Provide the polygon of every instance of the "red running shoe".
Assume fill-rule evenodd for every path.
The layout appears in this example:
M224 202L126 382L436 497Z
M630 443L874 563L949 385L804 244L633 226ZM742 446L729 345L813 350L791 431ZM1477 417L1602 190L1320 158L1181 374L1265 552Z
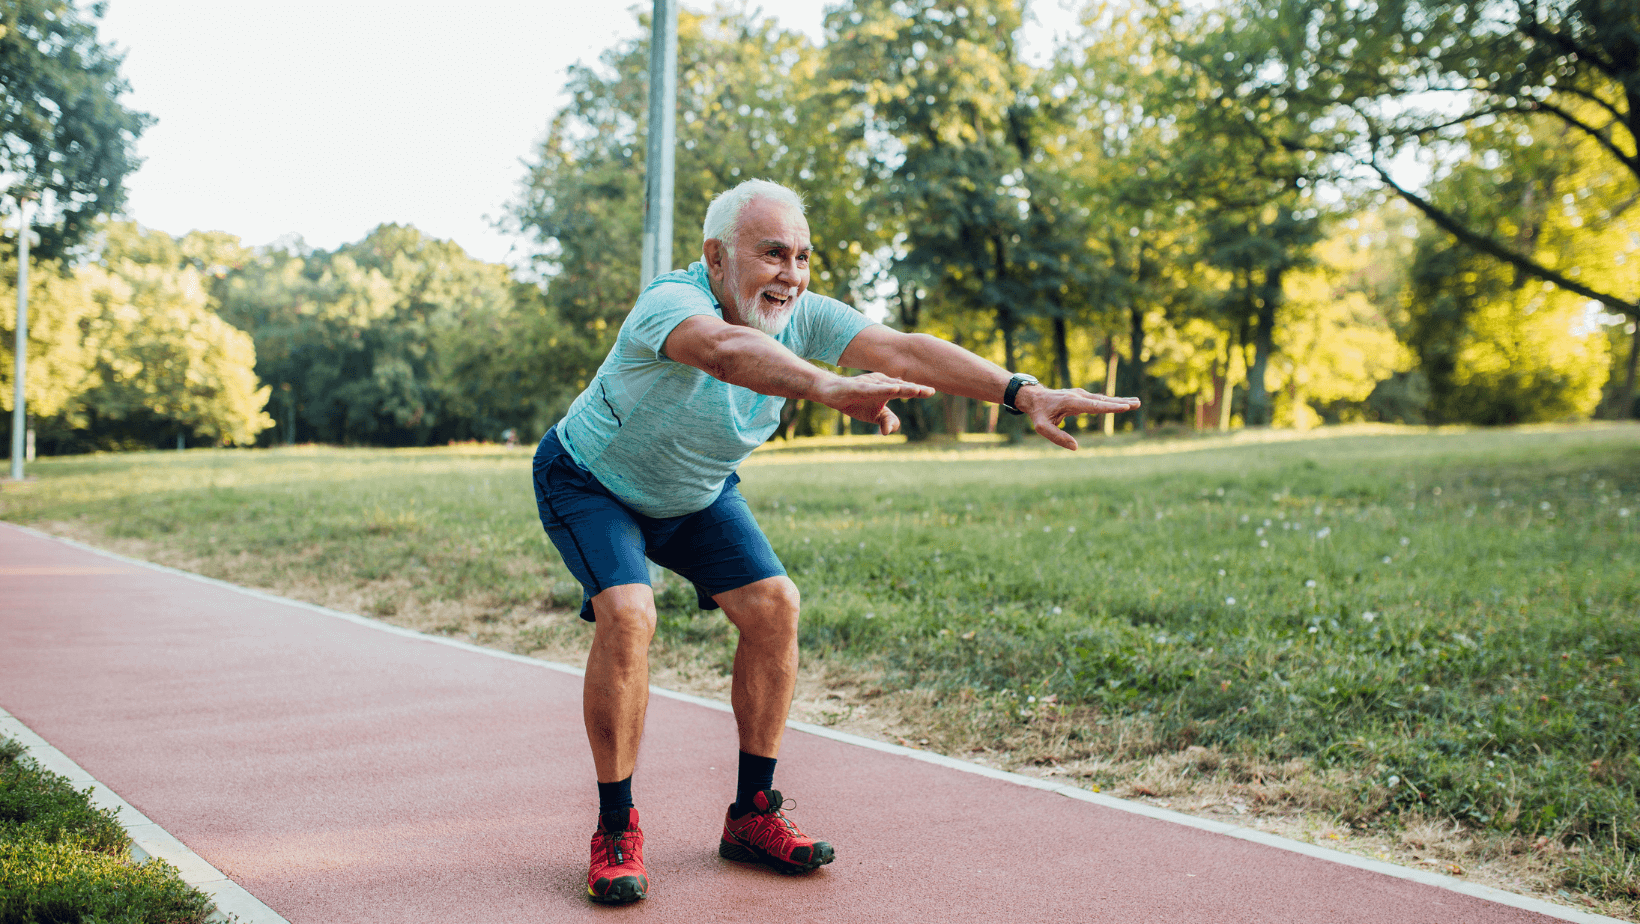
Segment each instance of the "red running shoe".
M721 857L738 862L762 862L783 873L793 874L811 871L834 860L834 850L829 843L809 838L791 821L783 815L784 800L777 789L757 792L753 800L754 809L738 819L730 815L726 820L719 851Z
M643 835L639 826L638 812L634 809L601 814L598 828L591 839L591 862L588 878L587 892L592 901L610 904L625 904L645 898L649 887L643 860Z

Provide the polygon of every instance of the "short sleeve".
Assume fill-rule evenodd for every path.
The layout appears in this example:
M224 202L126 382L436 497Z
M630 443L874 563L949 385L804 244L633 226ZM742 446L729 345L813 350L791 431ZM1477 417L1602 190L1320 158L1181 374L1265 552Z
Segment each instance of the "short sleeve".
M874 323L862 313L842 302L828 297L805 293L799 315L790 326L793 336L787 346L805 359L822 361L834 365L838 364L843 353L856 336Z
M657 280L641 294L623 325L622 333L630 346L656 358L666 359L662 351L667 338L682 321L697 315L719 317L714 300L684 273L680 271Z

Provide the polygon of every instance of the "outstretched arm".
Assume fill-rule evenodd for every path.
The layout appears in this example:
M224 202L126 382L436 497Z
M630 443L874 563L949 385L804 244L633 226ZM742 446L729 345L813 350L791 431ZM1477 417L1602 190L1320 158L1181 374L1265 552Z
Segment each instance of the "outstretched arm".
M733 325L715 317L700 315L683 320L665 340L664 351L668 358L695 367L720 380L771 396L814 400L854 418L877 425L883 435L897 431L900 421L885 405L890 399L932 396L935 389L881 374L846 377L823 370L797 356L771 337L749 327Z
M1000 404L1012 373L952 343L924 334L908 334L875 324L855 337L841 356L841 364L849 368L870 369L902 380L927 385L946 393ZM1048 389L1037 385L1020 388L1014 405L1028 416L1036 432L1064 449L1078 449L1075 438L1059 428L1067 417L1089 414L1120 413L1138 408L1138 398L1115 398L1090 393L1081 389Z

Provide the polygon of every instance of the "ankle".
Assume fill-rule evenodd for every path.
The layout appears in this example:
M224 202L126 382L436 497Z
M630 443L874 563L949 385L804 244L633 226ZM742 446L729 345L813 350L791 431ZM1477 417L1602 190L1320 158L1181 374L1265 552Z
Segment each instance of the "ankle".
M732 817L739 818L755 808L754 798L757 793L771 789L777 758L766 757L741 751L739 755L739 765L736 800L731 809Z
M633 779L629 775L626 779L611 783L598 782L599 806L600 816L624 812L634 807L631 785Z

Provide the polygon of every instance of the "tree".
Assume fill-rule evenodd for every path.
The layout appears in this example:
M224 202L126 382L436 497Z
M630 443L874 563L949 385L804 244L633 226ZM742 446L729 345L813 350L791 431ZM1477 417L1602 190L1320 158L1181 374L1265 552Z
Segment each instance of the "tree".
M98 310L83 327L91 361L86 388L65 420L70 429L81 431L81 439L97 445L163 445L175 438L210 445L249 445L274 422L264 411L271 391L256 379L254 348L250 336L232 327L210 310L204 282L195 270L121 261L107 269L95 264L82 269Z
M1090 5L1084 15L1084 36L1059 50L1051 96L1063 101L1059 130L1065 140L1059 168L1072 180L1070 192L1085 220L1084 246L1091 264L1075 299L1084 306L1078 318L1104 333L1105 367L1102 385L1141 397L1143 405L1130 415L1134 428L1142 431L1155 412L1150 359L1157 357L1155 332L1167 336L1188 316L1199 313L1204 289L1195 251L1200 219L1188 192L1196 181L1192 171L1180 167L1179 119L1189 111L1178 93L1180 66L1161 35L1149 27L1138 4L1115 2ZM1125 331L1127 358L1122 362L1117 337ZM1164 347L1170 352L1182 342L1172 337Z
M279 392L273 409L284 418L286 440L307 439L329 442L422 445L439 440L499 436L503 425L519 418L492 410L512 400L506 395L481 393L446 362L446 351L466 357L459 369L481 368L484 346L474 339L508 313L514 294L504 266L476 261L451 242L427 238L412 227L388 224L332 253L269 251L229 275L222 311L227 319L256 337L259 375Z
M1582 148L1589 179L1572 194L1581 221L1576 236L1600 236L1619 227L1636 234L1640 211L1634 207L1640 187L1640 118L1633 106L1640 89L1640 5L1609 0L1413 0L1386 5L1345 0L1254 0L1198 14L1221 35L1228 60L1217 71L1219 93L1254 126L1263 112L1299 109L1317 116L1305 122L1264 123L1261 134L1270 146L1311 156L1310 177L1343 182L1373 181L1416 208L1435 226L1470 248L1525 275L1602 304L1611 311L1640 321L1640 289L1631 273L1575 273L1546 257L1530 240L1502 233L1397 176L1392 164L1402 155L1424 153L1429 164L1462 160L1486 134L1497 143L1488 148L1498 170L1518 156L1532 157L1521 138L1567 137ZM1627 368L1633 370L1640 345L1639 325ZM1632 406L1634 375L1629 372L1624 403ZM1174 10L1175 21L1190 18Z
M120 98L129 88L118 72L123 59L97 40L96 21L103 14L101 2L84 11L69 0L13 0L0 15L0 170L10 191L25 190L37 195L50 192L34 224L40 240L32 252L40 260L60 259L92 233L96 217L117 212L124 200L123 180L138 164L133 148L138 137L153 120L145 114L126 109Z
M219 445L250 444L272 421L262 412L269 393L255 378L252 339L221 320L211 306L202 274L180 263L179 243L161 232L145 232L134 224L115 222L102 227L99 261L80 266L69 275L41 273L48 281L36 312L42 340L58 345L46 358L43 391L35 392L35 376L30 375L30 405L40 417L41 441L54 451L169 445L180 436L187 442Z
M813 273L816 290L852 301L860 259L876 247L874 233L862 219L860 164L853 147L859 132L833 99L817 91L818 53L803 35L778 29L774 21L722 10L703 16L684 11L679 16L679 69L673 266L683 266L699 257L701 225L711 197L742 180L762 176L804 192L815 250ZM546 288L544 300L516 316L520 340L551 346L550 359L522 372L518 383L535 395L560 395L557 412L590 380L638 294L646 121L647 38L629 40L605 52L596 64L571 67L568 88L570 102L554 118L532 161L523 194L509 209L511 225L536 240L535 268Z
M1375 215L1367 214L1343 221L1316 249L1313 265L1286 275L1284 300L1291 308L1273 334L1278 360L1271 374L1274 395L1273 422L1279 425L1308 427L1326 420L1359 420L1365 418L1365 403L1379 383L1411 368L1414 358L1397 337L1391 318L1392 305L1382 286L1383 268L1374 264L1382 251L1381 239L1385 233Z
M987 314L1001 336L1003 365L1019 369L1023 340L1036 337L1036 325L1046 323L1063 348L1068 314L1065 297L1088 271L1083 219L1061 184L1050 149L1058 139L1057 112L1041 73L1021 62L1015 45L1022 12L1015 0L984 0L953 7L944 3L859 0L828 13L827 77L856 112L880 188L872 198L873 212L894 218L892 273L897 281L900 327L910 329L924 322L925 307L943 322L965 313ZM1068 360L1055 365L1068 376Z
M36 264L30 276L29 311L25 406L35 418L50 418L62 413L84 389L88 362L83 326L96 309L84 276L64 272L54 260ZM14 397L14 352L15 312L0 309L0 384L0 408L6 411L4 426L9 434ZM16 262L14 257L0 261L0 306L16 303Z

